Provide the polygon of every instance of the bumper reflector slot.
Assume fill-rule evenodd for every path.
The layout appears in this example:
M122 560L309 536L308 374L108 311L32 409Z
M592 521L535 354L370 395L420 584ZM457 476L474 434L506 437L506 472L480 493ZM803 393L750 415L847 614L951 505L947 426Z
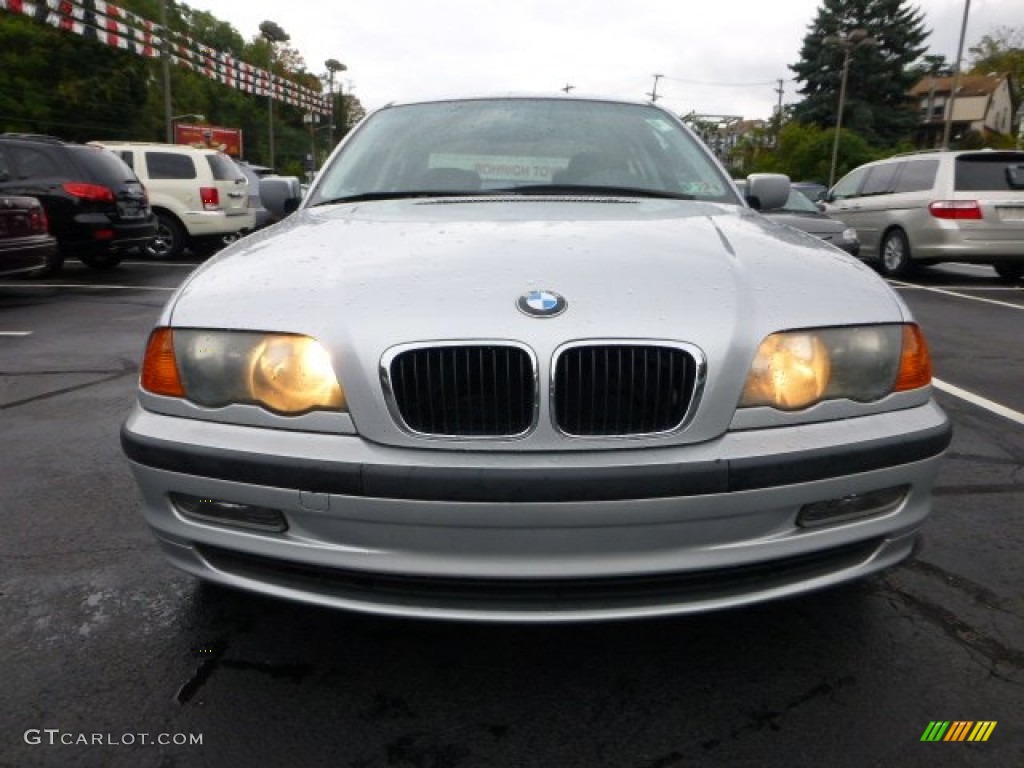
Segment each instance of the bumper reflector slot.
M905 485L803 505L798 515L797 524L804 528L821 526L887 514L895 510L903 504L909 494L910 486Z
M180 493L171 493L170 499L176 509L183 517L200 522L224 525L251 530L267 532L285 532L288 526L283 513L279 510L206 498L202 498Z

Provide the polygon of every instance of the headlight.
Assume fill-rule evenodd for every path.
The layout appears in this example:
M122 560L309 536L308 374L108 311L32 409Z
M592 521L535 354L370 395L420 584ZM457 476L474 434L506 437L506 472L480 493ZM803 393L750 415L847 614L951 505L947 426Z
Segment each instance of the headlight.
M766 406L789 411L808 408L824 400L843 399L865 402L878 400L893 392L927 386L931 380L931 365L927 346L917 325L880 325L844 328L814 329L773 334L762 341L754 357L739 407Z
M841 237L842 241L846 243L853 243L858 242L858 238L856 230L852 228L847 228L842 231Z
M316 339L300 335L240 332L158 328L152 334L146 352L141 380L142 389L161 395L182 397L206 407L221 407L231 404L255 404L280 414L295 415L318 409L345 410L346 402L328 353Z

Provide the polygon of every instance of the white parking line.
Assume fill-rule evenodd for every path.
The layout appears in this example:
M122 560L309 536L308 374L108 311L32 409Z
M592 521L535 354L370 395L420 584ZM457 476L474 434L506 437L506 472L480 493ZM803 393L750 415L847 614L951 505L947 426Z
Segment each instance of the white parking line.
M935 388L1003 417L1024 426L1024 414L943 381L933 378L933 384Z
M153 267L176 268L184 268L193 269L199 266L200 264L192 263L159 262L149 261L121 261L122 266L146 266Z
M1014 304L976 296L972 296L954 291L946 290L934 287L917 285L906 283L901 281L891 280L892 284L902 288L910 288L933 292L966 299L1010 308L1020 310L1024 310L1024 305Z
M0 331L0 336L21 337L27 336L32 334L32 331Z
M85 283L81 284L62 284L31 282L26 281L22 282L0 282L0 288L48 288L71 289L93 289L116 290L161 291L172 291L177 290L177 286L173 287L149 286L115 285Z
M1020 287L1005 285L1007 286L981 285L977 286L973 285L946 285L940 290L951 291L966 291L989 292L1011 292L1024 293L1024 289ZM897 287L908 289L930 290L931 286L925 286L914 284L906 284L900 283Z

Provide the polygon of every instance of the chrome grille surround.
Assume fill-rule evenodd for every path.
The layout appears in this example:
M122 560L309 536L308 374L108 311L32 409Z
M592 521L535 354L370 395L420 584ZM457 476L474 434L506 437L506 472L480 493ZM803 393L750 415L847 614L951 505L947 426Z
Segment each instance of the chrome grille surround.
M528 346L513 341L460 339L455 340L418 342L391 347L382 355L379 373L388 409L396 423L407 433L417 437L452 440L517 439L525 437L535 430L538 421L540 388L536 355ZM428 379L441 386L427 389L435 394L428 403L423 384ZM467 399L470 408L460 408ZM484 386L488 380L493 384L490 388ZM499 429L503 420L507 428ZM498 391L503 383L505 392Z
M706 381L707 363L703 352L693 345L677 341L637 339L589 339L569 342L559 347L553 356L549 390L551 419L554 430L565 436L576 438L618 438L651 437L675 433L685 428L695 415ZM584 394L581 370L574 379L568 365L589 365L597 381L589 381L590 387ZM604 411L615 408L614 427L608 428L609 418L605 415L597 416L598 405ZM567 412L571 402L578 412L574 420ZM647 398L652 395L656 398L648 413ZM576 401L567 389L576 384ZM639 416L633 412L639 394ZM667 364L666 381L659 378ZM589 408L582 403L587 394L590 400ZM614 376L608 368L613 364L617 367ZM621 412L624 406L629 409L624 418ZM628 386L623 387L627 373L629 377ZM635 381L639 370L641 381Z

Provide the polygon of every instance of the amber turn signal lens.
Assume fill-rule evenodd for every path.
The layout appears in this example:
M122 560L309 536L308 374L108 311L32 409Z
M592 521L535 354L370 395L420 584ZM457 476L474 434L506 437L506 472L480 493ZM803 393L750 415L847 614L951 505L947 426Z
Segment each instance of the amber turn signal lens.
M141 385L143 389L154 394L175 397L184 397L185 393L180 378L174 354L173 334L170 328L157 328L152 332L147 345L141 375Z
M894 387L894 391L905 391L930 385L932 378L932 367L930 355L926 341L919 326L912 324L904 325L902 337L902 350L899 370Z

